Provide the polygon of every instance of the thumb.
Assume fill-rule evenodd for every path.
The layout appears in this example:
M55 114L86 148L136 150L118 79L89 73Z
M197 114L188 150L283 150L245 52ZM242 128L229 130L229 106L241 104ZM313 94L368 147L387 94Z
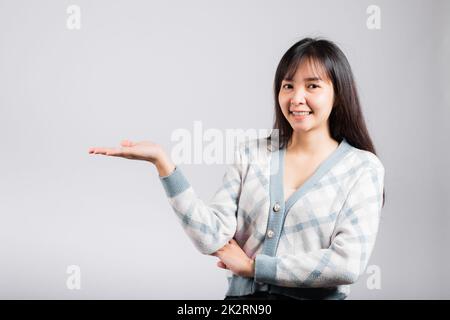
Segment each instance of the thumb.
M122 140L121 142L121 146L126 147L130 147L134 145L135 144L131 141L126 139L127 140Z
M224 269L228 269L226 265L221 261L218 261L217 264L217 266Z

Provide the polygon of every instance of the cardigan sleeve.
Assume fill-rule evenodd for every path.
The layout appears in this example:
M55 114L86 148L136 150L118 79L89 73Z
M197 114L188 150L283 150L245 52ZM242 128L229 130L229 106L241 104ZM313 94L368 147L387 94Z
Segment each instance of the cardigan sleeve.
M255 255L255 281L289 287L329 287L354 283L364 271L373 249L378 229L382 204L384 180L384 167L366 167L349 191L347 198L338 215L335 227L331 239L331 245L327 248L293 255L289 254L274 257L262 254Z
M238 206L238 202L241 191L242 171L242 159L240 154L239 145L234 150L234 159L233 163L228 165L220 186L215 193L208 204L199 199L194 190L178 166L176 166L174 171L170 174L160 179L172 208L179 220L184 230L195 246L202 253L208 255L213 253L222 247L232 239L236 231L237 223L237 219L236 214Z

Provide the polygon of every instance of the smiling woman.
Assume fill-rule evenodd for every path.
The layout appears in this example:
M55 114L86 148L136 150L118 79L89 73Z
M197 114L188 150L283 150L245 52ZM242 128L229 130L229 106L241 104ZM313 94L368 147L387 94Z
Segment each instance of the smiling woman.
M281 88L278 95L278 100L283 114L293 131L293 135L290 140L289 151L294 150L296 146L309 144L305 140L308 136L314 139L327 139L329 143L334 139L330 136L328 119L334 104L334 94L333 85L323 68L319 66L315 68L315 64L313 58L303 59L292 79L288 74L287 78L283 79Z
M236 161L227 168L220 186L209 203L201 201L179 167L173 163L161 147L153 142L141 142L123 141L120 148L92 148L88 152L153 162L156 167L170 204L190 239L201 253L219 258L217 266L232 271L226 298L252 299L256 298L273 299L285 298L304 299L345 299L349 293L349 285L356 282L365 269L374 246L378 228L380 212L384 203L384 166L377 157L363 118L350 65L341 50L332 41L307 38L294 44L283 56L276 71L274 84L275 118L274 129L269 136L239 144L235 151ZM247 159L259 159L253 163Z

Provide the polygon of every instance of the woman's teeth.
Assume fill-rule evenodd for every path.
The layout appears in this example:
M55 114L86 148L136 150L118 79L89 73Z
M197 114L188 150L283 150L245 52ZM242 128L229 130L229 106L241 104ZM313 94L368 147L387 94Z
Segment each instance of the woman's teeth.
M308 115L312 113L312 112L305 111L303 112L298 112L292 111L291 113L295 115Z

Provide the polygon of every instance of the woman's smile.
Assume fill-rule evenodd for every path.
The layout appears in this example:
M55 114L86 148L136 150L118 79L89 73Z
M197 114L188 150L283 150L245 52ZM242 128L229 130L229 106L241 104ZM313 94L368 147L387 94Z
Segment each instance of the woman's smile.
M310 115L297 115L291 114L291 116L294 120L295 121L301 121L306 120L310 118Z
M290 111L290 116L296 121L300 121L304 120L309 119L313 112L311 111L299 111L301 112L294 111Z

